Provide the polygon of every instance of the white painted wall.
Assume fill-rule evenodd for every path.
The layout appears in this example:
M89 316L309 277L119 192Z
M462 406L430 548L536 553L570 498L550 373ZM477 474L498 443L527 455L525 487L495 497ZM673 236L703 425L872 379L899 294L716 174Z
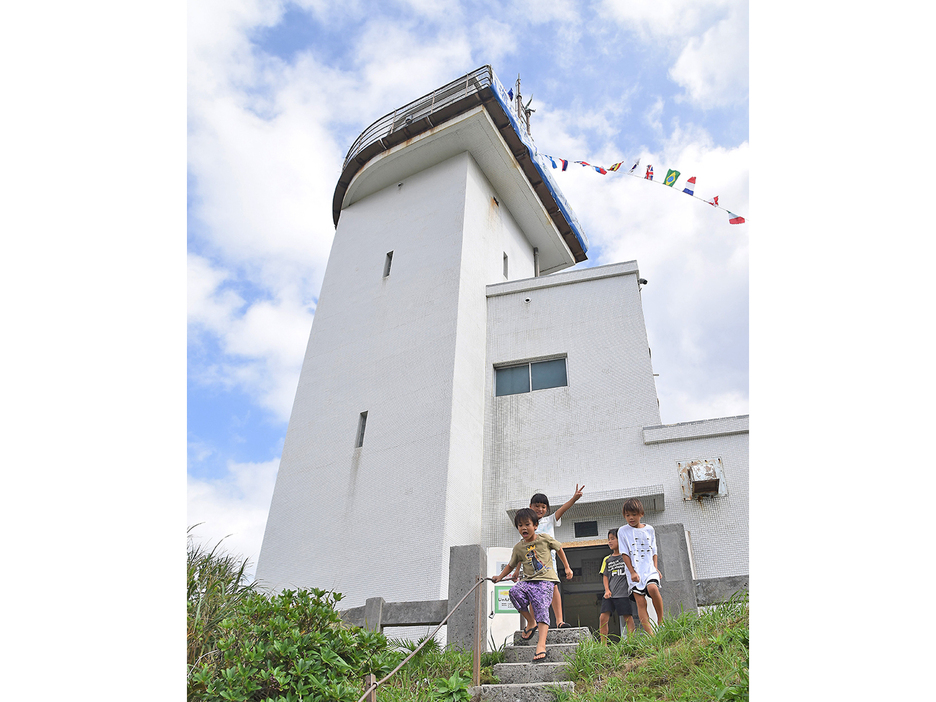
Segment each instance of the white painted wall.
M560 541L574 542L574 522L596 519L600 538L623 523L623 517L590 512L585 505L589 494L663 484L665 510L646 514L647 524L682 523L691 532L698 578L744 574L748 572L748 433L735 434L726 432L739 429L728 420L713 420L710 438L686 438L707 432L691 427L654 430L656 439L673 438L645 445L643 428L661 423L638 285L636 262L629 262L488 286L488 363L484 477L485 493L482 546L508 546L516 542L516 534L506 510L507 503L528 500L536 492L546 493L554 509L570 496L576 484L586 484L586 497L564 517L555 534ZM566 353L569 386L501 397L494 397L494 365L535 359ZM698 457L722 457L729 494L712 500L683 502L676 463Z
M486 365L486 284L502 280L502 256L507 249L515 275L533 275L532 251L507 209L493 203L496 194L470 155L464 152L357 201L342 212L332 248L288 430L256 576L270 588L311 587L335 588L345 594L344 607L359 606L367 597L380 596L390 601L446 598L449 546L480 542ZM368 412L363 448L354 447L360 412ZM383 278L386 253L393 250L390 276Z

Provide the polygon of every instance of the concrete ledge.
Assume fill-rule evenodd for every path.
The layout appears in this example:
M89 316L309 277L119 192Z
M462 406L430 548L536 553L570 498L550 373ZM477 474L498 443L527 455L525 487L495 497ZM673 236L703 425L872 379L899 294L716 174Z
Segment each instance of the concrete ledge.
M734 576L696 580L694 581L696 598L699 606L708 606L726 602L736 592L749 589L749 575Z
M664 493L662 484L642 486L586 493L563 514L563 519L573 520L581 516L598 517L621 517L622 504L628 498L639 498L647 512L662 512L664 508ZM518 509L529 507L529 500L514 500L505 505L511 523ZM552 511L570 499L573 494L561 494L551 500Z
M370 610L375 615L368 616L367 605L338 612L345 624L364 627L366 622L372 629L376 626L378 630L388 626L421 626L438 624L448 615L448 600L436 600L388 603L381 600L379 614L373 602ZM378 600L382 598L371 598L367 601Z
M645 445L685 440L697 439L748 433L749 429L749 415L742 415L733 417L721 418L665 425L643 427L643 440Z
M592 280L625 275L635 275L639 274L636 261L629 261L601 266L545 275L537 277L486 285L486 297L492 297L518 293L562 285L572 284Z
M529 663L500 663L493 666L493 673L501 684L516 684L546 682L556 682L568 679L567 671L568 665L563 659L556 660L553 653L547 649L547 656L546 661L535 664Z
M563 692L570 694L574 693L574 683L570 681L559 681L555 682L546 682L519 684L485 685L467 688L473 702L516 702L520 699L524 702L555 702L557 697L554 691L557 687Z
M414 626L437 625L448 615L448 599L445 600L437 600L391 603L386 604L383 611L383 626Z

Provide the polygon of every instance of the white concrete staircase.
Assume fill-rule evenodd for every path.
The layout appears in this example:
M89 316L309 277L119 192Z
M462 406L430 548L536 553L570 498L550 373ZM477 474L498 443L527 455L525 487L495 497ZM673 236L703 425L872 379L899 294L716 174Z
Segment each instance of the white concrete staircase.
M505 648L506 663L495 664L493 672L501 683L484 685L468 688L474 702L554 702L556 697L553 691L556 687L569 692L573 691L574 683L566 679L567 658L572 658L580 640L593 637L587 627L565 629L549 629L547 637L546 648L547 656L545 662L531 663L536 647L536 634L528 641L522 640L520 631L514 632L513 643Z

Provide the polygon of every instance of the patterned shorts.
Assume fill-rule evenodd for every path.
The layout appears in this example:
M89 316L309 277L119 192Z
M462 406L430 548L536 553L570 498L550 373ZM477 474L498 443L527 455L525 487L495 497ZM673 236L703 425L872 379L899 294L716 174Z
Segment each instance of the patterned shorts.
M521 612L526 610L532 604L535 621L549 624L549 608L551 604L555 585L554 581L520 581L508 591L509 598L516 609Z

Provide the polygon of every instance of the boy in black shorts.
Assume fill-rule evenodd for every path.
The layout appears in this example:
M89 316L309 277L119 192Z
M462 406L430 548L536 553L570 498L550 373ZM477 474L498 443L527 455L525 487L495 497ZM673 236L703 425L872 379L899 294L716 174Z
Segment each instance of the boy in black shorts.
M600 571L603 577L604 589L604 597L602 601L599 625L599 630L602 643L607 643L608 625L611 615L615 612L625 618L626 629L629 634L635 632L634 611L634 601L628 598L629 583L627 567L620 552L616 528L608 531L608 544L613 552L603 560Z

